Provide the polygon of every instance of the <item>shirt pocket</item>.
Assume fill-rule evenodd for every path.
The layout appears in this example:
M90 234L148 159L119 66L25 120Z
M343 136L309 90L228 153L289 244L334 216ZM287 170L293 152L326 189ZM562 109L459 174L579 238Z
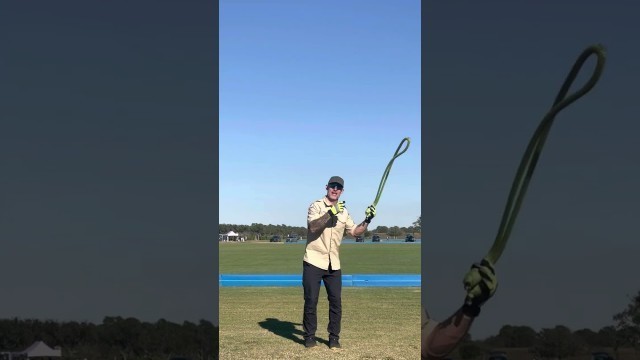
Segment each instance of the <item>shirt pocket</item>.
M348 217L346 214L342 213L338 215L336 221L335 229L341 232L343 232L346 227L346 224Z

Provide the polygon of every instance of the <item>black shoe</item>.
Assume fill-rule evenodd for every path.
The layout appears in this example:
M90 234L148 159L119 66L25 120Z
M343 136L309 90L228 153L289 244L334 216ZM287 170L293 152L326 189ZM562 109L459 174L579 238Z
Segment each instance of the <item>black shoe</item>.
M341 346L337 338L330 338L329 341L329 348L332 349L337 349L341 348Z
M315 339L313 338L306 338L304 342L306 348L308 348L315 347L317 344Z

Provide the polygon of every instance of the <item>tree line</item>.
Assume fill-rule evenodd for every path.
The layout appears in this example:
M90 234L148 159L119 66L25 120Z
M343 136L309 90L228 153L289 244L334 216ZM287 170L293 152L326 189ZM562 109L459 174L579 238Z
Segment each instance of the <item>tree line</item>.
M640 350L640 290L637 295L633 296L628 306L623 310L612 317L613 323L596 331L589 329L581 329L573 331L566 326L558 325L552 328L543 328L539 332L528 326L521 326L505 325L500 329L498 334L482 340L473 341L469 336L459 345L454 356L465 360L482 358L488 352L494 349L527 349L535 359L565 359L578 356L587 355L598 349L611 349L615 358L619 358L619 350L626 348L634 349L637 358Z
M135 318L105 317L101 324L74 321L60 322L49 320L44 321L35 319L0 319L0 352L16 352L24 350L36 341L42 341L52 348L60 347L64 359L130 360L165 360L175 357L183 357L195 360L207 360L218 359L219 339L218 327L205 319L195 323L186 321L180 324L162 319L154 323L143 322Z
M127 360L162 360L180 357L196 360L217 360L219 348L219 328L208 321L200 320L198 324L186 321L180 324L161 319L154 323L143 322L135 318L105 317L101 324L74 321L60 322L49 320L44 321L31 319L0 319L0 351L22 351L36 341L44 341L48 346L61 348L63 357L68 359ZM625 308L613 316L613 324L594 331L590 329L581 329L574 331L562 325L536 331L528 326L504 325L496 335L480 340L473 340L468 335L454 352L453 357L465 360L483 358L488 351L498 349L527 349L534 358L560 360L588 354L593 350L606 348L614 350L615 358L619 358L618 351L624 348L632 348L637 356L640 350L640 290Z
M255 223L250 225L234 224L219 224L219 233L224 234L233 231L250 240L269 240L272 236L277 235L283 238L291 234L295 234L299 236L306 236L307 231L306 227L300 227L285 225L284 224L278 225ZM399 237L409 234L415 235L421 233L421 216L410 227L387 226L378 226L374 229L370 229L365 232L364 236L368 238L375 234L379 234L380 236ZM348 238L351 236L344 236Z

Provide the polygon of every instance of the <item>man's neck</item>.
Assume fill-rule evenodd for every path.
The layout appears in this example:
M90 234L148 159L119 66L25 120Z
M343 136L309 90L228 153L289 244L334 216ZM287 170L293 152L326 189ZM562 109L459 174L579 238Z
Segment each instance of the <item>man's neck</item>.
M327 203L331 205L335 205L338 201L339 200L333 201L331 201L328 196L325 196L325 199Z

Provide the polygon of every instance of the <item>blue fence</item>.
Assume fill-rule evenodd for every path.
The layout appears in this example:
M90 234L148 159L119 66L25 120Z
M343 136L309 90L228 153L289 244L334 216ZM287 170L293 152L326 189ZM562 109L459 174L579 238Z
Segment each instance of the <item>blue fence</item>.
M302 274L223 274L219 275L219 286L230 287L293 287L302 286ZM343 287L421 287L421 274L354 274L352 275L342 275Z

